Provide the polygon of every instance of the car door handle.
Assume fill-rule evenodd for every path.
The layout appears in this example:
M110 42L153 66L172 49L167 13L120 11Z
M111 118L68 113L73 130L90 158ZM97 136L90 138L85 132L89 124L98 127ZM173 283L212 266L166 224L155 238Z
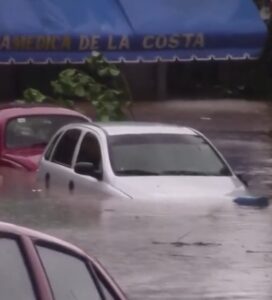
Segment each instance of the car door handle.
M69 181L68 187L70 192L73 192L74 190L74 182L73 181Z
M50 174L48 173L46 173L45 178L45 186L47 190L50 186Z

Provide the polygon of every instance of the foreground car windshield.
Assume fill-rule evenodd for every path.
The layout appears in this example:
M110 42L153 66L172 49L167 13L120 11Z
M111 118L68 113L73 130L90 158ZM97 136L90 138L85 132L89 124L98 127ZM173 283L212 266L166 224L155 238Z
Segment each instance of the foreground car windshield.
M111 162L113 170L116 175L123 176L170 175L207 176L230 176L231 172L218 155L204 139L200 136L176 134L134 134L130 135L119 135L109 136L109 149Z
M83 122L87 121L83 118L75 116L58 115L42 116L33 116L21 117L15 118L9 121L6 128L6 147L10 149L23 148L29 148L37 146L45 146L49 141L52 136L58 129L67 124L72 123Z

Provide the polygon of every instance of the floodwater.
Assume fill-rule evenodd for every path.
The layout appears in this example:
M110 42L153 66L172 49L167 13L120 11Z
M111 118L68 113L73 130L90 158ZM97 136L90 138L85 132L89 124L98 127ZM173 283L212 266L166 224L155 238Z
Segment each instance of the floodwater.
M38 194L31 199L21 198L1 200L0 205L0 219L31 227L54 235L76 244L89 253L97 257L119 283L130 299L161 300L196 299L223 300L232 299L267 300L272 298L272 206L261 208L240 207L226 199L191 199L162 201L158 200L98 200L86 195L78 197L63 195L57 197L45 198ZM271 196L271 182L272 146L270 132L272 126L270 107L267 103L248 103L241 101L234 106L231 101L216 103L164 103L159 107L155 105L141 105L135 111L136 118L140 120L150 120L174 122L192 126L206 133L225 155L235 170L246 172L249 178L250 189L256 193Z

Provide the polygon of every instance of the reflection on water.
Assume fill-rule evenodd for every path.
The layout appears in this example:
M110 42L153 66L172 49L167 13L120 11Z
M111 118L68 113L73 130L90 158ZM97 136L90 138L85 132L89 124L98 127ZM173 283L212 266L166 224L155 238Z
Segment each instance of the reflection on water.
M100 201L94 201L90 202L88 198L81 199L65 198L67 199L57 198L53 201L48 198L38 197L36 198L32 196L27 198L23 197L22 198L17 196L10 197L5 199L1 199L0 206L0 217L1 221L13 222L21 225L43 229L64 227L67 228L71 227L72 228L86 226L98 220L100 216Z

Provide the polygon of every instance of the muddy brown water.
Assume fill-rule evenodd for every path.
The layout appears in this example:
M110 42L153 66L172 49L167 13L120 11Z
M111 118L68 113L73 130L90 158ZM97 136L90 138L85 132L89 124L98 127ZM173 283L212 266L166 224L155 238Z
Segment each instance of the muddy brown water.
M0 203L0 217L2 221L12 222L47 232L74 243L99 259L114 277L131 299L165 300L194 299L225 300L229 299L267 300L272 298L272 206L261 209L256 208L238 207L232 201L204 199L196 201L190 198L185 201L133 200L125 201L116 199L112 201L93 199L89 195L80 197L64 197L60 195L48 198L38 196L26 200L23 194L16 199L2 199ZM224 101L222 102L195 102L191 104L187 102L169 102L161 104L141 104L135 110L136 119L147 121L164 121L192 126L205 133L223 153L236 171L243 171L248 175L250 188L254 192L272 197L271 177L272 151L270 105L262 102Z

